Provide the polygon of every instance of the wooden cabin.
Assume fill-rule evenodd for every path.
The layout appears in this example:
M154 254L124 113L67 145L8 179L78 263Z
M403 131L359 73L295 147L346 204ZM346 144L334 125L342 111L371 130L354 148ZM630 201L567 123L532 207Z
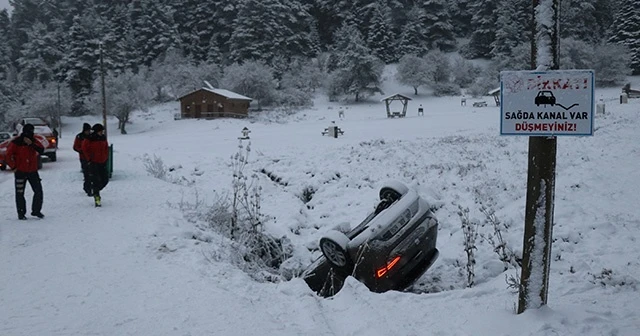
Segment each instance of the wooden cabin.
M240 118L244 118L248 116L248 110L252 99L225 89L209 88L202 88L186 94L178 98L180 102L180 118L197 118L208 119L229 117Z

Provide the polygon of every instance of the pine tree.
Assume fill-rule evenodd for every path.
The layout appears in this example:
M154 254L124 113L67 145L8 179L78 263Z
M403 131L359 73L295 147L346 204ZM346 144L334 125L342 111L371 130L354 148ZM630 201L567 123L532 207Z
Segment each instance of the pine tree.
M423 27L424 13L421 8L415 7L411 11L401 34L398 48L400 57L408 54L419 56L423 56L429 50L425 43L426 39L426 33Z
M630 67L632 70L634 75L640 74L640 6L637 5L638 0L623 0L611 30L612 34L609 40L610 43L615 43L626 46L628 48L631 60L630 61Z
M263 61L270 65L275 58L286 59L296 56L313 56L318 48L314 45L312 37L312 19L298 1L269 0L246 0L239 9L237 18L234 23L234 29L230 41L231 59L236 62L241 62L245 60L252 60Z
M69 50L63 61L66 72L66 80L71 90L74 97L74 102L72 109L72 114L84 114L86 111L82 101L82 97L90 93L91 88L94 78L94 72L98 70L99 52L99 41L94 38L94 34L89 28L95 23L79 16L74 16L73 23L70 33Z
M560 19L562 23L561 36L562 38L572 37L581 40L593 43L602 37L597 35L600 30L596 18L597 14L595 4L597 0L564 0L561 4Z
M424 15L422 22L425 28L425 34L427 45L431 48L437 48L444 51L450 51L455 49L456 43L454 36L454 30L446 7L443 0L425 0L422 6Z
M492 58L507 57L511 55L514 48L525 41L526 37L525 33L527 30L518 19L521 14L518 10L518 7L516 2L512 0L502 0L499 5L496 11L497 20L495 26L497 27L495 33L495 38L491 44L491 49L490 53Z
M375 10L368 30L367 41L368 47L372 50L375 55L386 63L394 62L398 60L396 47L397 48L395 37L391 28L390 19L390 9L382 0L378 0L375 4L374 9Z
M460 37L464 37L470 35L472 30L471 21L472 17L471 6L471 0L460 0L453 2L447 2L445 5L447 6L447 10L450 14L451 22L455 36Z
M473 58L480 57L491 57L491 45L495 39L496 29L496 17L495 13L496 9L496 5L494 0L478 0L472 7L473 17L471 23L473 30L468 46L468 56Z
M29 82L38 81L43 83L54 80L57 71L56 67L63 57L63 53L61 49L62 43L61 39L52 32L47 32L47 27L41 23L36 23L32 28L27 31L28 41L23 44L20 57L18 63L21 69L21 78Z
M132 28L135 34L136 45L140 55L140 61L139 65L149 66L156 58L170 48L178 46L172 30L174 25L167 7L154 0L144 0L142 1L134 1L130 4L135 8L131 10Z
M356 26L345 24L336 32L334 51L337 69L332 74L333 78L331 86L331 94L335 96L345 94L354 96L356 102L364 96L378 92L382 92L380 88L381 77L384 66L383 62L371 54L371 50L366 46L365 42Z
M0 80L6 80L9 74L10 69L12 61L11 60L11 46L8 38L10 31L10 22L8 12L5 8L4 10L0 10Z

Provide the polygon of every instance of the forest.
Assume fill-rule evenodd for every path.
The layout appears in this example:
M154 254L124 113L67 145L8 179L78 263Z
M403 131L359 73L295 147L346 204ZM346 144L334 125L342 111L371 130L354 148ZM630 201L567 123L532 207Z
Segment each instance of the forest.
M156 102L169 101L203 85L203 81L255 98L259 107L297 108L311 104L311 96L321 90L333 99L361 100L378 91L384 64L398 64L398 81L420 93L418 88L430 88L436 95L459 94L462 87L477 95L498 85L499 71L530 69L532 0L184 0L11 0L12 12L0 11L0 128L4 128L17 117L27 114L45 116L90 114L100 111L99 80L104 74L111 114L120 119L123 133L130 112ZM597 85L620 85L627 75L640 75L640 0L562 0L560 9L561 67L570 69L589 68L596 70ZM488 66L476 66L478 59Z

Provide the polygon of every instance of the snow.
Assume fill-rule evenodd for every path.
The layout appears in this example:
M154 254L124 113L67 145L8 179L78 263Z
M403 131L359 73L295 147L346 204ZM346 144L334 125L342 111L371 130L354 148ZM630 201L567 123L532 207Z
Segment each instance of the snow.
M558 142L555 215L548 305L516 315L517 295L508 288L504 277L519 275L519 269L502 270L502 263L486 242L478 238L475 287L466 288L465 259L458 205L469 208L471 219L482 223L481 204L492 209L501 221L511 226L503 235L510 248L521 254L526 192L527 138L499 136L499 108L485 107L460 106L459 97L412 96L412 88L396 86L388 73L383 90L411 95L406 118L388 119L379 95L359 104L339 104L318 97L315 107L270 123L264 119L172 120L179 107L177 101L134 114L126 136L111 131L108 138L114 146L114 176L102 194L104 207L97 209L83 192L79 161L70 147L83 122L98 123L101 117L64 118L57 162L46 162L41 173L45 196L44 219L16 220L12 173L0 172L0 335L493 335L636 335L640 327L638 284L640 277L640 192L640 143L638 139L640 99L630 99L628 104L618 104L619 88L596 89L596 97L607 103L606 114L596 116L594 137L559 137ZM374 208L382 182L392 179L404 182L437 207L440 258L409 291L375 294L351 277L337 295L328 299L317 297L300 278L276 283L258 283L233 264L224 238L180 209L194 210L196 199L208 205L231 190L230 158L237 152L242 128L251 129L251 150L246 173L256 173L263 192L262 210L269 218L265 228L276 236L286 235L293 242L295 259L308 266L318 254L317 243L322 234L347 223L353 228ZM160 157L173 170L165 181L150 176L144 168L144 155ZM337 139L320 135L332 120L346 132ZM299 198L306 186L316 191L307 204ZM108 130L116 130L117 121L110 118ZM417 116L416 109L422 104L425 116ZM480 234L492 231L490 227L479 227ZM640 83L640 78L632 78L632 87ZM345 118L337 119L340 106Z

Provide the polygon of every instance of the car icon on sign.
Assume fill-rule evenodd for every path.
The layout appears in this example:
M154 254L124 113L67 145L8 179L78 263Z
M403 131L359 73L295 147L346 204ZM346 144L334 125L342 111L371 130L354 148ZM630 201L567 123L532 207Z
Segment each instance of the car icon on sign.
M549 105L554 106L556 103L556 99L552 92L550 91L539 91L536 97L535 98L534 102L536 106L543 105Z

